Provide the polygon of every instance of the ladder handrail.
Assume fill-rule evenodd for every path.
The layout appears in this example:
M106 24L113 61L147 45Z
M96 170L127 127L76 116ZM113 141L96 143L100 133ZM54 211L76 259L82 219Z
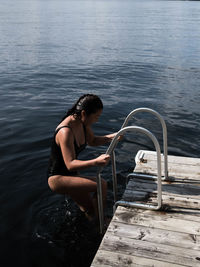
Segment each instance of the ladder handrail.
M129 121L136 113L143 112L148 112L156 116L160 121L162 126L163 134L163 144L164 162L164 179L162 180L168 180L168 152L167 135L167 129L166 124L162 116L156 111L152 109L148 108L137 108L129 113L124 122L121 128L122 128L126 127Z
M145 204L142 204L131 202L131 206L157 210L161 208L162 203L161 172L161 153L159 144L156 138L151 132L146 129L142 127L134 126L129 126L123 128L118 131L116 135L113 139L106 153L110 155L112 154L112 159L113 157L113 152L115 148L118 143L118 137L128 131L134 131L146 134L153 142L156 149L157 155L157 192L158 190L157 198L158 204L157 206ZM97 190L98 206L99 218L100 228L100 232L103 233L103 224L104 220L103 207L102 190L101 185L101 174L102 167L98 169L97 176ZM117 188L114 188L114 192L116 195ZM114 165L114 171L116 175L116 170ZM124 202L121 202L122 205L124 205ZM129 202L126 202L126 206L127 204ZM119 202L116 203L119 204Z

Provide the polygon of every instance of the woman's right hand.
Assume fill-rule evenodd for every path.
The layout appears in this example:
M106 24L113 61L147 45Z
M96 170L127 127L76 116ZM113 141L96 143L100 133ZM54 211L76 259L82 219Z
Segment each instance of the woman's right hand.
M99 166L103 166L107 165L110 159L110 155L106 154L104 154L100 155L100 156L96 158L96 165Z

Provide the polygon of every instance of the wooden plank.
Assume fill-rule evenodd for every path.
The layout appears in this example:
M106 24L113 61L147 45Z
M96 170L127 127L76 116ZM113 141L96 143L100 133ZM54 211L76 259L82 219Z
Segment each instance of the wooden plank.
M185 181L190 180L196 181L200 182L200 180L199 167L191 167L182 165L180 170L180 165L178 164L176 165L172 165L174 166L169 165L168 169L169 173L169 177L173 180L174 179L184 179ZM140 173L140 172L153 175L157 175L157 166L156 161L153 165L152 162L147 163L149 164L146 163L138 165L137 164L134 170L134 172L136 172ZM162 176L164 176L164 172L163 171L164 169L162 164Z
M187 196L180 197L175 195L176 194L162 194L162 210L172 212L178 212L178 208L180 212L184 212L184 214L191 213L195 214L195 216L200 216L200 199L187 197ZM135 193L137 193L137 191L133 191L127 190L125 194L123 195L122 200L130 202L142 203L146 203L156 205L157 203L157 194L153 193L148 193L148 195L138 195L138 197L135 197ZM148 196L148 200L146 200L147 198Z
M169 176L173 178L185 178L185 180L191 179L195 181L195 180L200 182L200 159L183 157L169 156L168 157L168 166ZM142 158L142 162L137 162L134 172L139 172L152 174L156 175L157 173L157 161L156 154L153 152L145 151ZM162 159L162 175L164 175L164 169L163 156ZM138 155L140 152L139 150Z
M104 251L115 251L116 253L120 253L120 255L127 255L138 256L142 257L147 258L151 261L152 259L156 259L163 262L171 263L175 263L184 266L199 266L200 263L199 258L199 251L195 250L182 248L160 244L156 244L154 243L141 240L130 239L126 237L119 237L108 233L103 240L102 245L100 248L102 251L102 246Z
M171 183L162 182L162 193L165 194L173 194L180 195L186 197L190 197L196 199L200 199L200 186L192 184L178 183L175 182ZM127 186L127 190L131 190L147 192L151 193L152 192L157 193L157 185L156 181L147 180L134 178L130 180Z
M187 221L200 223L200 220L198 215L197 217L197 212L196 210L186 209L180 209L178 208L174 210L170 211L156 211L144 209L132 208L128 208L119 206L117 210L113 219L119 215L119 217L123 217L124 212L125 213L127 214L127 218L129 218L129 216L141 216L148 217L148 216L153 218L158 219L158 218L166 220L167 217L176 219L181 219ZM125 223L127 222L125 221L124 221Z
M113 251L109 251L103 250L100 249L97 254L91 266L94 267L106 267L110 266L114 267L118 266L123 267L129 266L127 267L141 267L141 266L145 267L149 266L160 267L179 267L184 265L180 265L172 263L165 262L156 260L157 259L150 259L143 257L139 257L137 256L120 254Z
M163 204L169 206L169 210L171 209L172 211L173 207L179 207L190 209L198 209L199 211L200 212L200 199L195 199L188 197L180 197L175 195L173 196L165 195L165 193L162 197ZM149 197L149 201L153 203L157 203L157 196L154 195ZM198 212L197 216L200 215L200 213L199 214Z
M174 213L170 213L138 209L131 209L120 207L118 207L117 210L113 219L114 221L121 222L125 224L133 224L160 229L191 234L195 235L199 235L200 233L200 222L199 217L193 215L189 215Z
M125 226L122 222L113 221L107 230L107 233L109 233L116 236L123 237L125 236L131 239L141 240L150 242L158 244L162 244L167 245L174 246L182 248L192 249L196 250L200 250L200 235L196 235L176 232L160 229L152 228L146 226L138 225L126 224Z
M123 197L123 200L129 201L129 199L133 201L141 200L145 200L149 198L150 194L147 192L132 190L126 190L124 193L122 199Z
M168 155L168 163L172 163L183 164L191 166L191 165L195 165L200 167L200 158L188 157L178 156ZM142 157L142 159L147 160L157 161L157 156L155 151L141 150L139 150L136 156L136 158L138 158L140 154ZM164 158L162 153L161 158L161 160L164 161ZM137 164L141 162L139 161L138 161Z
M175 194L169 194L165 193L163 194L162 195L162 199L163 205L168 206L168 210L173 210L174 207L187 208L196 209L200 211L200 199L197 199L186 196L180 197ZM155 204L157 203L157 194L155 193L142 192L134 190L126 190L122 198L123 200L131 202L137 201L139 202L146 203L148 198L148 203Z

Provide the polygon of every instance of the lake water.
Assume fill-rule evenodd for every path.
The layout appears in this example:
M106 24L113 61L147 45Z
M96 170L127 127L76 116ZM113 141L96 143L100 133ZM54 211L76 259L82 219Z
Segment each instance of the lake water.
M8 0L0 2L0 97L1 101L0 110L0 147L1 159L0 201L1 205L0 220L1 254L0 261L2 266L56 267L65 266L89 266L101 239L94 227L87 223L70 199L52 193L47 187L46 171L52 134L61 117L79 96L85 93L94 93L100 96L104 103L104 111L99 121L94 127L95 133L100 135L118 130L127 114L132 110L139 107L153 108L161 114L166 121L168 132L169 154L193 157L199 157L200 107L200 3L196 1L107 0L98 0L55 0ZM152 142L140 135L127 135L117 148L117 167L119 179L119 191L123 193L125 173L134 165L134 156L139 149L153 149ZM162 145L162 131L157 119L147 114L136 115L131 124L145 127L154 133ZM111 178L109 165L103 172L103 177L109 182L108 215L112 205ZM88 148L82 158L91 158L105 152L105 147ZM87 172L96 174L96 169Z

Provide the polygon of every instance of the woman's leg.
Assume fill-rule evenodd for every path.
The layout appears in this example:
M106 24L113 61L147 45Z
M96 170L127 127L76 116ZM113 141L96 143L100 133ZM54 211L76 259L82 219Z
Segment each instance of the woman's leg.
M50 188L54 191L61 194L66 194L70 196L77 204L82 211L87 211L95 213L96 216L98 216L98 209L96 196L97 188L97 183L95 178L83 177L65 176L58 175L54 176L51 176L48 181L49 183ZM102 179L102 192L104 206L106 202L107 186L107 185L106 181Z

